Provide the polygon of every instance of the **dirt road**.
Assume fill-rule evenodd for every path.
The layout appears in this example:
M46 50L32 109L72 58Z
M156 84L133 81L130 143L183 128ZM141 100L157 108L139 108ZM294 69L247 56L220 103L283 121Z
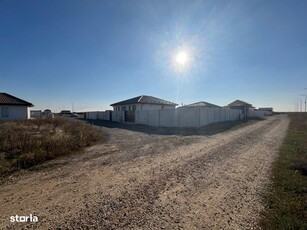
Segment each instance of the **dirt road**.
M89 229L253 229L258 228L257 221L259 214L263 207L260 195L269 183L270 168L289 124L287 116L275 116L262 121L254 122L243 127L212 135L161 135L116 128L100 127L110 137L104 144L87 149L85 154L80 154L51 161L36 170L19 173L2 182L0 189L0 229L35 228L39 229L76 228L82 226ZM17 215L25 216L30 214L35 215L40 219L37 223L10 223L10 216Z

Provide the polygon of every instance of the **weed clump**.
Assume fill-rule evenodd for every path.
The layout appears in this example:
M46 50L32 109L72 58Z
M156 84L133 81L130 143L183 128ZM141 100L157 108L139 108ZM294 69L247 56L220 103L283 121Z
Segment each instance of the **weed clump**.
M58 118L39 119L18 121L0 122L0 175L16 170L16 169L27 168L62 155L68 154L72 152L77 151L84 147L93 145L103 138L100 132L92 127L79 121L56 117Z

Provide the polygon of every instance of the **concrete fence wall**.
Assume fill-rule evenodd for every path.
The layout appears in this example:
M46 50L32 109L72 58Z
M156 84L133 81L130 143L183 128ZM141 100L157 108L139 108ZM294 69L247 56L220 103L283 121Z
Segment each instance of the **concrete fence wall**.
M111 115L112 111L93 111L91 112L85 112L85 118L88 119L92 119L107 120L111 120Z
M111 114L112 118L112 121L121 122L125 122L124 117L125 119L125 111L112 111L112 116Z
M206 125L212 123L223 121L231 121L243 119L243 115L240 110L220 108L177 108L179 109L157 110L147 110L135 111L135 123L161 127L198 127Z
M248 114L250 118L257 117L262 117L267 116L272 114L272 113L268 111L264 111L249 109Z
M135 110L135 124L141 124L159 127L200 127L209 124L219 122L240 120L244 119L244 115L241 110L237 109L221 108L204 108L201 107L197 108L184 108L170 109L148 110ZM119 122L125 122L125 111L96 111L94 112L86 112L85 114L87 119L97 119L114 121ZM250 118L255 117L262 117L267 115L271 112L265 111L251 110L248 111L248 115Z

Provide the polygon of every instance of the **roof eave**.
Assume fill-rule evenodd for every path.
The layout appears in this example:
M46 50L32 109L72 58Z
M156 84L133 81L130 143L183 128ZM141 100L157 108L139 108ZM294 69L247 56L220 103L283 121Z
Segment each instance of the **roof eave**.
M5 103L0 103L0 106L4 106L2 105L7 106L21 106L34 107L34 105L32 104L19 104Z
M158 103L142 102L137 102L135 103L117 103L109 105L111 106L116 106L127 105L142 104L148 104L163 105L168 105L175 106L179 105L174 103L170 104L162 103Z

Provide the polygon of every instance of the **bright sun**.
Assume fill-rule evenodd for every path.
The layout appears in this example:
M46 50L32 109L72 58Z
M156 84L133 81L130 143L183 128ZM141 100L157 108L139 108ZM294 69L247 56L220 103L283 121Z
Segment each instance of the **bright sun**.
M184 66L187 62L188 60L188 56L186 52L182 51L181 51L179 52L178 52L176 56L176 60L177 64L182 65L180 66Z

